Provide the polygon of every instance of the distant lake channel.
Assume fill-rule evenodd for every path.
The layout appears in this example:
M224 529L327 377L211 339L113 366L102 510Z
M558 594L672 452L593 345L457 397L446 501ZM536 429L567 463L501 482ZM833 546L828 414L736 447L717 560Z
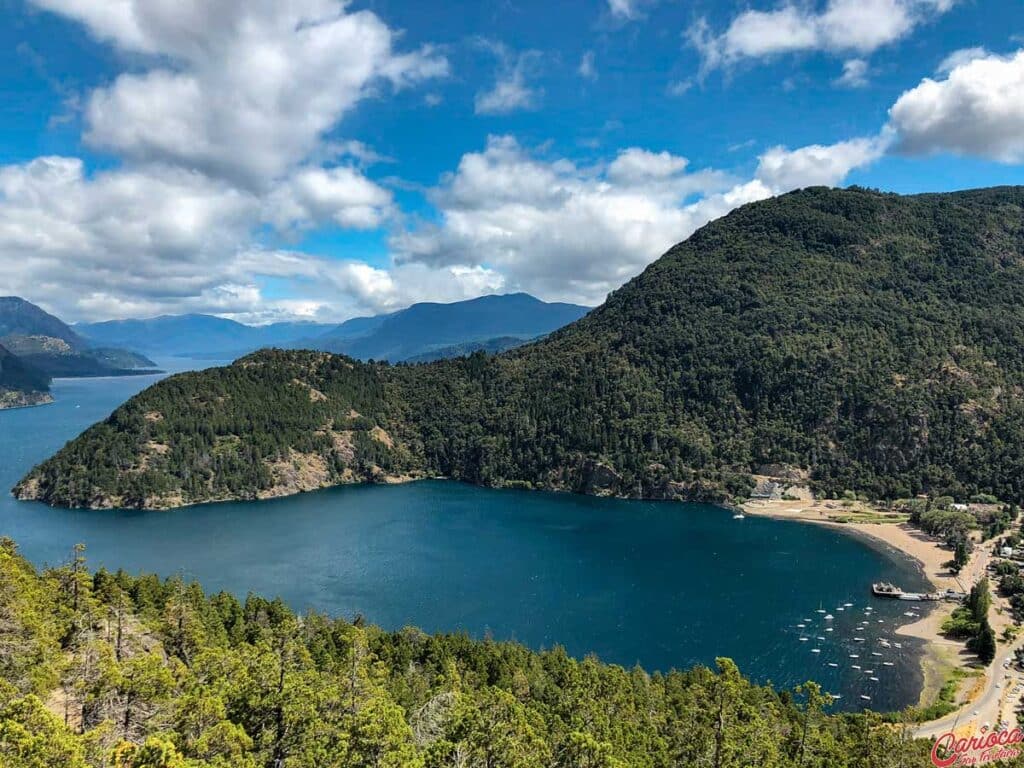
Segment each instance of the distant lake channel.
M539 492L483 489L447 481L425 481L398 486L346 487L270 501L215 504L167 512L61 510L15 500L7 492L27 470L159 376L110 379L65 379L54 382L55 404L0 413L0 535L13 537L37 565L61 563L75 542L85 542L90 565L196 578L207 590L282 596L295 610L313 609L350 618L358 614L390 630L413 624L429 632L465 631L475 636L517 640L537 650L559 643L578 658L593 652L605 661L657 671L714 663L715 656L731 656L752 679L788 689L810 678L842 697L835 709L893 709L916 703L920 688L919 641L892 636L894 627L907 621L908 603L871 599L870 582L885 579L917 591L927 585L915 562L829 528L759 518L733 519L731 512L709 505L628 501ZM156 361L170 371L206 367L213 363L170 358ZM902 649L880 647L881 636L900 642Z

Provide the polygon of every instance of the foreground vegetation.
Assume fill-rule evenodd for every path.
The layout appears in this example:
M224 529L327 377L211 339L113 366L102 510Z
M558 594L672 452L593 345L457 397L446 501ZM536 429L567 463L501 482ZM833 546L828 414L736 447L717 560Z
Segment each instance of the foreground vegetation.
M753 471L764 465L804 467L814 490L833 497L850 488L874 499L908 498L924 492L961 498L987 493L1017 504L1024 498L1024 340L1024 187L905 197L862 190L808 189L750 205L704 227L610 296L603 306L544 340L497 356L478 355L423 365L364 364L319 353L263 351L225 368L174 377L140 394L33 472L17 489L20 496L68 506L170 506L226 498L256 498L334 484L399 476L440 475L486 485L519 485L652 498L721 499L748 495Z
M461 635L429 635L410 629L395 633L319 615L296 616L281 603L251 596L243 603L224 593L206 597L196 584L102 571L88 573L80 549L65 566L39 574L18 554L12 541L0 538L0 764L7 768L278 768L461 766L465 768L621 768L627 766L855 766L862 768L926 765L928 743L910 741L874 714L829 716L827 700L813 682L782 694L747 682L729 659L718 659L716 671L701 668L661 675L568 657L560 648L535 654L516 644L473 640Z

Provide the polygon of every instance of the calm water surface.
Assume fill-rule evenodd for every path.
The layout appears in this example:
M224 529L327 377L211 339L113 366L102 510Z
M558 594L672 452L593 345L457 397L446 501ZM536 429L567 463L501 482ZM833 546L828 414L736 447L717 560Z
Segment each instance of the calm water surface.
M309 607L350 618L357 614L390 629L412 624L431 632L461 629L475 635L518 640L536 649L559 643L577 657L593 652L606 661L663 670L713 663L715 656L732 656L747 676L785 688L815 678L827 690L842 693L841 709L856 709L867 704L881 710L915 702L920 685L916 642L897 638L903 649L880 647L911 604L870 599L870 582L882 578L917 590L925 585L914 564L896 553L880 551L846 535L819 527L754 518L733 521L731 513L711 506L598 499L562 494L479 489L451 482L429 481L400 486L340 488L267 502L218 504L168 512L67 511L15 500L0 492L0 534L14 537L25 554L38 564L62 562L75 542L86 543L91 564L199 579L206 589L281 596L299 611ZM0 413L0 489L6 491L34 464L153 381L153 377L54 382L55 405ZM169 369L189 367L191 361L161 361Z

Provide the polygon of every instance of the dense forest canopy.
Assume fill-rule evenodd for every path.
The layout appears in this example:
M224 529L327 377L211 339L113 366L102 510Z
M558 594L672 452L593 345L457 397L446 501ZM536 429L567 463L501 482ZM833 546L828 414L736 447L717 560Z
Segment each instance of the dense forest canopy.
M929 742L909 740L902 728L884 724L878 715L829 715L830 701L813 682L784 693L749 683L729 659L718 659L717 668L657 674L568 657L560 647L536 654L517 644L473 640L463 635L427 635L413 628L391 633L375 627L316 614L297 616L279 601L250 596L242 603L226 592L206 597L197 584L103 571L88 572L80 549L61 567L39 573L18 554L12 541L0 538L0 764L6 768L666 768L685 766L789 768L879 768L928 765Z
M28 392L45 392L49 390L50 380L49 376L12 354L4 347L0 345L0 389L7 389Z
M850 489L882 499L926 492L961 497L984 492L1008 501L1024 502L1024 313L1024 187L906 197L861 189L807 189L739 208L676 246L585 317L536 343L495 356L482 354L422 365L361 364L342 357L304 352L262 351L222 369L173 377L138 395L31 473L16 489L20 496L71 506L167 506L226 498L255 498L345 482L440 475L482 484L554 488L652 498L724 499L749 494L752 474L765 464L808 469L812 486L828 494Z

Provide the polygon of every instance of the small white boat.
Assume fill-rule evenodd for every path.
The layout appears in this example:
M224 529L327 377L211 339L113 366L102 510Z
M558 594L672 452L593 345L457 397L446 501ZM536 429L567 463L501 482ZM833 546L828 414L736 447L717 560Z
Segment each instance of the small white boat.
M895 663L891 662L886 661L888 662L883 662L883 665L886 666L894 666L894 664Z
M862 694L861 693L860 698L863 700L869 701L871 700L870 696L869 696Z
M917 615L909 611L903 613L903 615L907 617L911 617L912 618L916 616Z
M818 636L817 639L820 641L822 641L826 640L826 637L822 636Z
M802 623L798 624L797 623L796 627L801 629L805 628L806 625Z
M743 513L739 512L735 514L734 514L732 519L737 520L741 520L745 519L745 515Z
M815 648L810 651L813 653L819 653L822 651L820 650L821 649Z
M850 608L848 607L853 607L854 604L852 603L844 603L844 607Z
M856 665L851 665L852 670L853 669L860 670L862 666L854 664Z
M827 629L826 627L824 631L828 632L832 632L833 630L833 628L829 627Z
M824 617L825 620L833 620L834 618L835 617L831 614L826 614Z
M831 699L837 700L842 698L842 694L827 694Z
M816 612L822 614L826 613L827 612L823 609L819 608Z
M838 664L833 662L829 662L828 665L829 667L833 667L834 668L838 667Z
M855 637L853 638L855 642L864 642L866 638L862 637Z
M845 609L845 608L841 606L836 608L837 611L844 611Z
M859 658L859 655L857 654L849 654L849 658L855 659Z
M881 624L885 622L884 621L883 619L879 619L878 618L877 623Z
M879 678L875 677L870 677L869 679L872 681L878 682Z
M810 639L806 637L801 637L798 639L802 642L806 642Z
M874 656L881 657L883 654L879 652L872 652L872 654L870 655Z
M868 675L870 675L874 674L874 670L864 670L864 673Z

